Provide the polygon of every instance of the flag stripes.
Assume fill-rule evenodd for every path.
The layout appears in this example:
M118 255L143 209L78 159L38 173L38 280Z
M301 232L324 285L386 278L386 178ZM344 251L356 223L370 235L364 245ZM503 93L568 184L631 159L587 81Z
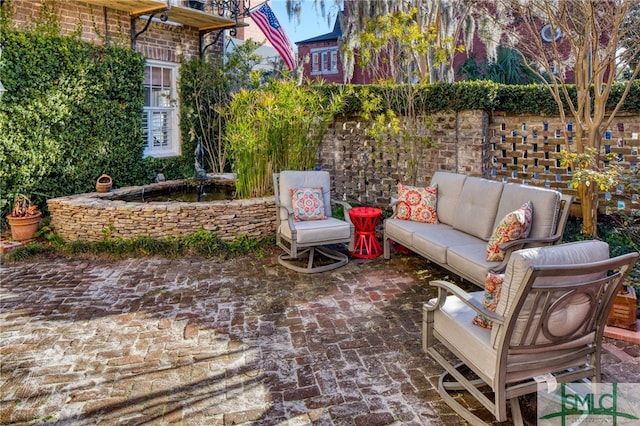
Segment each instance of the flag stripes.
M250 16L266 37L283 59L289 70L295 69L296 65L296 61L292 47L284 31L272 10L266 2L261 7L250 13Z

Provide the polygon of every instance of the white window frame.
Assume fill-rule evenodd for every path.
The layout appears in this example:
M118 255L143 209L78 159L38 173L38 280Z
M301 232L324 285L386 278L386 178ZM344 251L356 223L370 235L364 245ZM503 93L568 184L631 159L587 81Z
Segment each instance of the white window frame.
M316 74L320 72L321 68L319 60L320 56L318 52L313 52L312 55L312 65L311 72L312 74Z
M143 156L159 158L177 156L181 155L181 145L179 127L179 118L177 100L177 87L179 64L154 60L146 60L146 67L161 68L170 72L170 86L167 91L162 87L160 91L151 92L148 100L146 91L149 85L145 83L145 104L143 108L143 137L145 138ZM164 124L159 124L154 132L149 126L154 120L154 116L158 120L164 120ZM147 105L148 101L155 101L156 105Z
M310 54L311 52L312 60L311 75L321 75L338 74L337 58L338 58L338 47L329 47L327 48L321 48L311 49Z

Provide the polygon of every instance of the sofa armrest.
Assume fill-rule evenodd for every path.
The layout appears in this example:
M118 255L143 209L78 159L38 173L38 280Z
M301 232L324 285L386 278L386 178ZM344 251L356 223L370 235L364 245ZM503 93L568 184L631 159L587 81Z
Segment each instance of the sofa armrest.
M391 200L388 207L392 209L392 213L391 218L394 218L396 215L396 206L398 203L398 195L396 194L392 194L391 196Z
M521 248L526 246L539 245L548 245L555 244L558 240L558 236L555 235L550 237L536 238L527 238L515 240L510 241L499 245L499 248L504 251L513 251L514 247Z
M424 308L428 311L434 311L440 308L445 303L448 293L450 293L459 299L476 312L476 313L481 314L498 324L504 324L504 318L493 311L489 310L476 300L472 298L470 294L451 282L440 280L434 280L429 283L430 286L439 288L437 298L432 304L431 301L424 304Z

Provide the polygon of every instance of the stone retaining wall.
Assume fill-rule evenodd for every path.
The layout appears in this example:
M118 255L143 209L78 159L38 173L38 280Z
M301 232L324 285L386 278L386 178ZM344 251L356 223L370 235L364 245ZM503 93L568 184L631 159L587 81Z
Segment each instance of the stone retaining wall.
M194 232L201 228L214 232L222 240L232 240L243 235L256 238L275 235L275 203L273 197L238 200L225 200L205 202L157 202L149 203L117 201L110 199L117 195L123 195L139 191L143 187L129 187L115 190L109 193L90 193L50 199L47 203L51 214L51 223L56 233L66 241L101 241L106 237L119 238L151 237L157 239L163 239L167 237L180 237ZM145 187L150 187L163 184L153 184Z

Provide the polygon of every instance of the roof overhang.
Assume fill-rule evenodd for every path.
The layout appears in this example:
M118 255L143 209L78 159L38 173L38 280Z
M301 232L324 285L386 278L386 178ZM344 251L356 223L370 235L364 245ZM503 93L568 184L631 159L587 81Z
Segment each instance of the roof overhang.
M211 13L189 7L183 6L186 2L178 0L81 0L89 4L127 12L132 19L145 15L167 11L169 21L183 25L197 28L200 31L213 31L236 27L237 25L236 21Z

